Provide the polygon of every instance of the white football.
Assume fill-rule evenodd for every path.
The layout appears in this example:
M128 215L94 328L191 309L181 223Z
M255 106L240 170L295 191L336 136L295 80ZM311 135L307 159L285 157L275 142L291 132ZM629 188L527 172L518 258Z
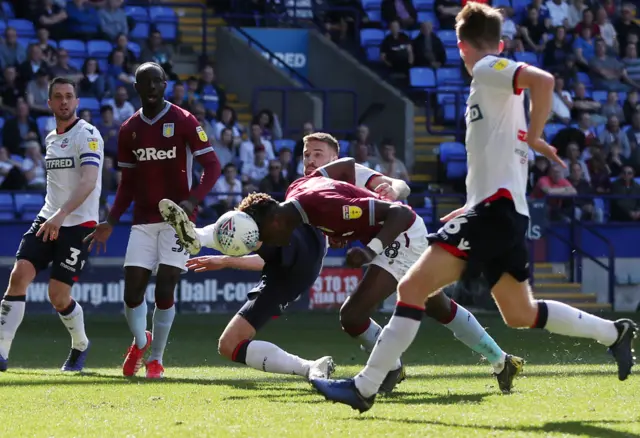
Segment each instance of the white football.
M246 213L234 210L228 212L223 215L216 221L214 229L215 238L218 244L218 248L224 255L237 257L249 254L258 246L259 238L259 230L255 221Z

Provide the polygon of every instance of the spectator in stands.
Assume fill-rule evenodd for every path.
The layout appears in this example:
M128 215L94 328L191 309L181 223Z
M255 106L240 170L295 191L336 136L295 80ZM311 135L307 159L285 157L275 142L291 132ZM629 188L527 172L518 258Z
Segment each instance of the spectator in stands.
M17 31L12 27L7 27L5 31L5 38L0 44L0 68L4 69L9 66L17 66L26 60L26 49L17 39Z
M501 7L500 11L503 17L502 36L511 39L509 40L514 40L516 36L517 32L516 24L512 19L514 12L511 7Z
M564 81L563 77L556 73L555 78L555 84L552 105L552 112L551 116L553 120L565 124L569 124L571 120L571 111L573 104L570 93L564 89Z
M255 162L254 154L255 150L263 149L265 152L265 158L269 160L275 159L274 150L271 142L261 136L262 132L262 129L259 124L255 123L251 125L250 137L248 141L245 141L240 144L239 157L243 164L243 174L244 172L244 166ZM258 181L262 179L263 176L256 179Z
M588 70L590 60L595 57L595 39L591 36L591 27L584 27L578 37L576 37L573 44L574 54L575 55L577 64L584 70Z
M105 8L99 10L98 14L100 22L100 27L103 33L108 36L111 41L115 41L119 34L129 34L129 28L126 14L122 7L123 0L107 0Z
M59 3L52 0L43 0L43 5L36 22L39 27L47 29L49 33L54 40L58 40L68 37L67 27L68 23L67 22L68 16L66 10L64 9L65 3Z
M18 75L19 81L22 87L26 87L29 81L33 80L36 72L41 69L48 70L48 65L44 59L42 50L38 44L31 44L28 49L28 59L18 67Z
M618 117L612 114L608 119L605 129L600 133L599 140L603 146L605 153L609 151L612 144L616 143L619 144L622 149L622 155L626 158L630 157L631 151L628 138L621 129L620 125L620 121Z
M173 55L173 50L170 45L165 45L161 33L157 30L150 30L150 34L145 46L143 48L140 57L140 62L155 62L161 65L172 81L174 76L172 63Z
M172 103L186 110L191 112L191 109L187 101L186 96L186 92L184 84L181 82L176 82L174 85L171 96L168 100Z
M122 123L134 114L136 110L133 106L128 100L129 96L127 90L124 86L119 86L116 90L114 98L105 100L105 104L110 105L113 109L114 114L114 118L117 123Z
M622 61L625 69L630 80L636 83L640 83L640 59L637 55L637 46L631 43L626 46L625 56Z
M598 125L606 122L606 118L600 115L601 108L601 104L590 97L586 95L586 86L582 83L576 83L574 90L573 105L572 118L580 122L582 118L582 114L586 113L590 115L588 126L584 123L581 130L589 129L593 126L591 123Z
M97 39L100 35L100 21L97 10L88 4L87 0L73 0L66 5L66 12L68 17L65 23L65 27L70 36L84 40Z
M292 152L288 147L284 147L280 149L278 154L278 158L280 162L283 176L286 179L290 182L296 179L298 174L296 170L296 166L294 161L292 157Z
M351 142L349 149L349 156L354 157L361 145L367 146L366 147L368 151L368 156L376 160L379 158L380 154L378 149L376 145L370 137L370 133L369 129L367 125L362 124L358 126L356 134L356 139Z
M589 148L591 157L586 161L591 179L591 185L595 192L599 194L605 194L610 192L610 171L606 163L604 151L602 145L595 144Z
M574 142L570 142L567 146L566 151L567 158L563 160L566 165L565 172L564 176L569 178L571 169L573 165L577 165L581 167L581 173L580 171L581 178L583 178L588 182L590 182L590 176L588 168L585 161L580 157L581 153L578 143Z
M106 83L113 88L121 86L125 86L129 94L135 92L133 85L135 83L134 70L130 69L125 63L125 52L119 49L115 49L111 54L111 59L106 76Z
M616 3L619 2L616 0L601 0L601 6L607 13L607 15L612 17L617 15L618 14L617 7ZM592 0L591 3L596 3L596 2Z
M539 181L543 176L546 176L549 170L550 164L549 160L545 157L541 155L535 155L530 167L528 179L528 185L527 189L529 193L533 192Z
M614 181L611 187L611 194L620 196L620 198L612 200L611 205L611 219L614 221L636 221L640 220L640 191L640 185L634 181L634 169L630 166L625 166L621 175L618 179Z
M228 163L235 161L237 154L237 146L234 142L233 134L232 130L228 128L224 128L222 132L219 140L215 138L214 145L214 150L216 153L221 166L224 167Z
M567 24L569 29L574 29L583 19L583 13L587 8L583 0L572 0L569 6L569 10L567 20Z
M53 77L65 77L72 80L76 81L76 82L81 80L83 76L81 72L75 67L69 63L69 55L66 49L59 49L57 53L57 63L50 68L52 78Z
M637 111L632 114L631 121L631 125L626 132L630 147L632 151L632 155L635 153L640 155L640 111ZM637 163L640 164L640 161Z
M607 55L604 41L600 38L596 43L596 54L590 61L589 65L591 70L594 84L597 88L612 91L628 91L630 86L637 89L640 88L640 85L629 78L625 69L625 65L617 59Z
M624 112L618 101L618 93L614 91L610 91L607 95L607 100L602 106L601 113L604 117L608 119L612 116L616 116L620 121L625 121Z
M294 164L300 162L301 162L301 158L303 154L303 150L304 144L303 140L304 136L309 135L315 132L315 128L312 122L308 121L303 124L302 137L297 141L293 152L293 156Z
M455 24L455 18L461 10L461 6L459 1L451 0L435 0L434 7L436 14L437 18L442 29L453 29Z
M413 64L414 60L410 37L405 33L400 31L400 25L398 21L392 21L389 26L390 32L383 40L380 47L380 54L382 62L394 73L407 74L409 69Z
M81 97L87 97L100 99L105 95L107 88L106 77L101 72L97 60L94 58L87 58L84 62L82 69L82 76L78 83L78 95Z
M128 70L126 71L131 71L131 67L137 60L134 52L128 47L129 43L128 36L122 33L116 37L115 46L111 53L109 54L108 59L109 64L113 64L112 59L116 50L118 50L122 52L124 59L122 65Z
M17 81L17 71L15 67L11 66L4 69L3 75L4 80L0 88L0 109L5 116L15 114L18 99L25 97L25 92L22 84Z
M558 164L553 164L549 169L547 175L541 177L538 181L532 194L533 197L541 199L548 195L557 196L572 196L578 193L569 180L565 178L563 169ZM552 220L559 220L566 213L567 209L571 207L571 202L561 199L555 198L547 200L548 212Z
M403 180L409 182L410 178L406 167L402 161L396 157L396 147L390 139L386 139L382 141L381 154L381 161L376 165L375 170L389 177Z
M579 70L576 64L574 55L570 54L565 60L565 63L561 73L565 83L565 89L572 88L575 84L579 82Z
M263 109L255 116L253 120L253 124L257 124L261 126L262 133L261 136L266 139L270 141L281 139L283 135L279 120L277 114L272 111L267 109Z
M549 38L549 30L545 25L544 21L540 17L539 11L533 6L529 6L527 17L519 28L519 31L522 36L524 42L527 49L534 52L543 52L546 44Z
M0 190L20 190L24 188L26 184L26 180L22 171L20 162L14 160L10 157L9 152L5 147L0 146Z
M259 191L262 192L274 194L279 194L273 197L280 201L284 200L284 195L290 183L282 174L282 166L279 160L271 160L268 165L268 174L260 182L259 187Z
M383 0L381 4L381 13L383 21L388 23L396 21L405 29L411 29L416 25L417 19L417 12L411 0Z
M444 65L446 61L446 54L444 46L441 40L433 31L433 24L428 21L420 24L420 32L416 38L412 42L412 47L415 58L415 65L417 66L428 67L436 69Z
M57 61L57 50L49 43L50 34L48 29L44 27L40 27L37 32L37 41L36 43L40 48L43 54L43 59L49 67L55 65Z
M543 66L548 70L553 72L560 71L563 67L565 63L565 59L571 54L572 47L566 35L566 30L561 26L555 28L553 39L546 42L543 57Z
M610 150L609 154L607 158L607 165L609 168L611 175L620 175L624 166L628 164L627 162L627 158L622 155L622 149L619 143L617 142L610 145Z
M11 155L24 155L24 150L22 149L23 143L30 140L34 140L40 143L40 137L37 125L29 116L29 106L23 98L20 98L17 103L16 112L16 117L10 119L6 121L2 131L3 144L8 150Z
M217 83L214 67L210 65L205 65L201 71L200 78L198 82L198 86L196 91L200 98L203 102L207 111L212 118L218 112L219 108L226 106L226 94Z
M110 156L117 159L118 134L121 125L115 120L113 108L109 105L103 105L100 109L100 121L95 125L102 137L104 142L104 150L105 156Z
M42 154L41 146L39 142L34 140L25 141L24 147L25 151L25 157L22 163L22 172L24 173L26 180L26 189L42 191L46 189L46 167L44 158Z
M269 159L267 159L267 153L263 144L256 144L255 147L252 161L243 161L241 175L241 179L243 183L258 186L261 180L268 174L269 168Z
M551 21L548 9L545 0L533 0L529 5L537 10L539 14L539 19L543 21L546 26L551 26ZM520 18L523 19L526 17L527 13L526 11L523 11L523 17Z
M589 221L602 222L603 216L603 211L600 209L595 207L592 198L582 198L578 197L573 200L574 212L575 219ZM576 191L576 195L583 196L593 195L593 190L589 183L583 176L583 168L577 163L573 163L570 167L570 174L568 180Z
M117 171L115 168L115 161L114 157L106 155L104 158L102 176L102 193L109 193L117 191L118 182Z
M221 136L223 129L229 129L232 131L235 144L239 144L242 140L242 127L237 121L237 115L235 110L232 107L226 106L221 108L221 112L220 110L217 120L218 120L214 127L216 133L215 138L219 140Z
M591 30L591 36L595 38L600 36L600 29L598 25L594 21L594 16L593 11L589 9L585 9L583 12L583 16L581 22L577 24L574 30L577 34L582 34L582 29L588 26Z
M93 124L93 116L90 110L88 109L83 109L78 112L78 117L88 123Z
M627 3L622 6L622 11L620 19L616 22L614 26L616 30L620 51L620 57L624 56L624 52L628 44L630 35L640 36L640 26L634 22L634 18L635 6L631 3Z
M568 26L569 11L569 7L567 3L563 0L551 0L546 2L546 6L549 12L549 16L551 21L551 26Z
M370 157L368 153L368 149L367 145L363 144L357 144L356 147L354 156L356 163L371 169L375 169L377 163Z
M217 181L211 193L216 193L214 204L212 206L217 213L221 215L237 206L242 199L242 183L237 177L237 167L232 163L228 163L223 168L223 175Z
M51 116L52 112L48 105L49 76L47 71L43 70L39 70L36 74L35 79L29 82L26 91L27 104L28 102L33 117L47 116Z
M605 8L600 7L596 13L596 23L598 26L600 31L600 35L606 44L607 48L617 53L618 49L617 36L615 28L609 19L607 12Z

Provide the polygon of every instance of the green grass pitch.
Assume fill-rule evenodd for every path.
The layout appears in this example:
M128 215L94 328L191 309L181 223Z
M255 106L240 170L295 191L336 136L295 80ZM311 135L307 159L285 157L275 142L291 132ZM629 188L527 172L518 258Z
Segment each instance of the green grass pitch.
M457 340L444 328L425 320L418 338L405 356L409 377L391 397L380 397L371 411L361 415L346 406L328 403L303 380L294 376L271 375L224 361L217 355L217 339L229 315L178 315L165 357L165 380L148 382L143 378L128 379L121 376L122 357L131 339L123 316L87 316L87 332L93 343L85 374L63 374L58 370L68 352L69 336L56 316L27 316L14 342L9 371L0 375L0 437L323 437L327 436L380 437L640 437L640 376L633 375L625 382L618 382L612 360L602 346L590 341L553 336L541 331L508 330L496 315L477 315L504 349L527 359L524 375L516 381L514 393L507 396L499 394L489 366ZM354 340L340 331L336 313L318 314L289 314L269 324L259 338L272 341L293 353L309 359L331 354L338 365L336 377L353 376L367 359ZM379 315L378 321L385 323L389 315Z

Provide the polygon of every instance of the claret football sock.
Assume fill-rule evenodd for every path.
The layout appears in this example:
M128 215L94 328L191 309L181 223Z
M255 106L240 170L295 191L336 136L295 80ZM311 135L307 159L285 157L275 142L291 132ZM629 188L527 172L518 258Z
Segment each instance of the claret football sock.
M355 378L355 385L363 397L370 397L378 392L379 388L389 371L393 370L400 357L408 348L414 340L419 328L424 309L414 306L398 302L392 318L382 331L365 367Z
M89 342L85 332L85 327L83 315L83 310L80 304L73 300L72 300L70 305L65 309L59 312L58 313L61 320L70 333L72 340L72 348L76 350L83 351L87 349Z
M0 355L6 360L9 356L10 348L16 332L22 321L25 314L26 296L5 296L0 304Z
M233 360L239 363L243 363L257 370L272 373L295 375L306 377L312 362L286 352L276 345L268 342L256 340L247 340L240 344L234 353Z
M136 346L141 349L144 348L147 342L146 332L147 322L147 307L146 300L142 300L144 301L133 309L125 304L125 316L129 327L134 337Z
M547 300L540 300L538 303L538 316L533 328L543 328L552 333L575 337L590 338L608 347L615 343L618 337L618 331L613 321L606 320L582 311L560 302Z
M476 318L466 309L452 300L451 303L453 317L446 323L442 324L453 332L454 336L471 349L485 357L492 365L495 372L500 372L504 366L504 362L507 354L499 347L495 341L478 322Z
M382 331L382 327L376 323L373 319L369 318L369 324L365 331L358 335L357 338L362 342L362 346L367 353L371 353L372 350L376 343L376 342ZM396 366L392 369L399 369L402 365L400 359L397 360Z
M152 337L151 348L148 360L149 361L157 360L162 365L163 354L167 344L169 335L176 312L175 305L171 305L168 309L155 308L153 316Z

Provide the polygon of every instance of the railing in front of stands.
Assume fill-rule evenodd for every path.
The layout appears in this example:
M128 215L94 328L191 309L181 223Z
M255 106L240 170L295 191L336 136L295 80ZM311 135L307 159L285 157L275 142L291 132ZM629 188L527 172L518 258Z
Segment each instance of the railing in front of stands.
M291 94L304 93L309 93L320 97L322 101L322 123L323 129L329 132L340 134L346 134L354 132L358 122L358 98L357 93L352 90L327 88L321 89L312 88L278 87L260 87L253 90L252 105L253 113L256 114L260 111L259 102L260 95L264 93L280 93L281 97L281 118L283 131L288 134L297 134L303 131L300 127L291 128L288 126L289 98ZM353 117L352 122L347 129L334 129L330 126L328 126L330 109L329 106L329 96L339 94L345 94L352 97Z
M284 62L274 53L257 40L250 35L241 28L236 26L232 29L241 35L245 39L246 39L250 47L256 46L268 60L273 63L281 64L288 73L291 78L296 80L305 87L312 88L316 88L311 82L297 71Z
M125 6L139 6L146 7L155 5L177 9L188 9L192 8L200 10L203 33L202 31L202 56L205 57L207 53L207 31L203 31L207 29L207 5L200 3L183 3L158 1L154 0L149 1L133 0L128 0ZM175 22L177 27L176 31L179 36L179 15Z
M425 89L426 97L425 105L426 117L426 128L428 133L436 136L449 135L453 135L459 142L463 137L465 126L464 109L466 105L465 95L468 91L460 89L447 89L446 86L436 89ZM434 130L434 121L441 119L446 122L454 122L454 128L449 128Z

